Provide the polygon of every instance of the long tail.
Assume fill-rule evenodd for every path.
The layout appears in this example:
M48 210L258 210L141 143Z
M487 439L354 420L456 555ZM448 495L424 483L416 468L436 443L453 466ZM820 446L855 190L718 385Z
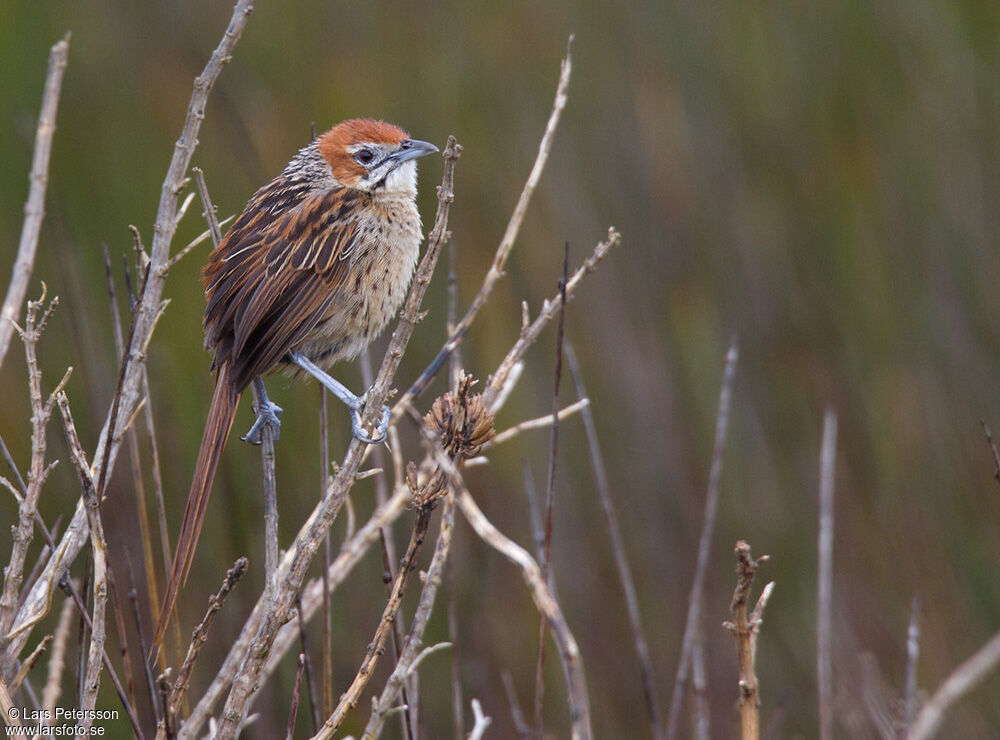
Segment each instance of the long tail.
M153 647L154 654L159 650L180 590L185 582L191 567L196 546L205 518L209 496L220 458L232 428L240 394L232 389L228 379L228 363L219 368L215 388L205 427L168 582L158 618Z

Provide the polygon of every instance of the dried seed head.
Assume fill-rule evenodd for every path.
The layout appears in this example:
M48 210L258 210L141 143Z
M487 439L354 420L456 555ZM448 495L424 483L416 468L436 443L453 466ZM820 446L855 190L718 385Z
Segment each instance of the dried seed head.
M411 461L406 466L406 483L411 495L414 507L421 508L432 507L448 492L448 480L446 476L439 468L435 468L429 475L425 475L425 479L420 482L416 465Z
M494 417L482 400L481 395L469 396L469 391L475 381L471 376L463 374L459 381L457 391L450 391L437 398L425 418L425 423L437 434L444 449L451 457L468 459L477 456L484 445L495 436Z

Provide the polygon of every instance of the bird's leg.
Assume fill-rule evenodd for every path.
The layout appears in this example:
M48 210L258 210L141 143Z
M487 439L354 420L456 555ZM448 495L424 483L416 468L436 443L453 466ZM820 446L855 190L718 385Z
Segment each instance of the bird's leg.
M253 382L253 387L255 399L257 417L251 428L242 439L251 444L260 445L262 441L261 432L265 425L271 429L274 441L279 438L280 428L280 422L279 417L283 409L269 400L263 381L260 377L256 377Z
M385 439L391 412L387 406L383 405L381 418L376 424L371 437L367 435L361 425L361 418L365 403L367 393L360 396L355 395L345 386L325 372L302 354L298 352L290 352L289 356L293 362L316 379L348 407L351 413L353 436L363 442L370 444L379 443Z

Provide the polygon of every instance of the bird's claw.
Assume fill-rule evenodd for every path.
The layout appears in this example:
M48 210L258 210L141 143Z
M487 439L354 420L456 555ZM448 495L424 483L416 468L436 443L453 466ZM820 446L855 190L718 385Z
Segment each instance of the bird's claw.
M279 417L283 409L269 400L263 402L257 413L257 417L254 423L242 440L253 445L260 445L262 442L262 431L265 425L271 430L273 440L278 440L280 436L280 422Z
M383 405L381 418L376 424L371 437L367 435L361 424L361 419L364 408L364 396L362 396L356 406L351 409L352 426L353 436L357 439L367 444L376 444L385 440L389 423L391 416L391 411L388 406Z

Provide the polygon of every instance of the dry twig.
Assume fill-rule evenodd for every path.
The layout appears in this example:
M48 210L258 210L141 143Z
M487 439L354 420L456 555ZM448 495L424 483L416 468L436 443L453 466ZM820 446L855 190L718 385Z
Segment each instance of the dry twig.
M253 639L259 630L264 611L263 599L259 599L215 677L189 716L179 735L182 738L195 738L224 692L230 685L246 657ZM377 508L370 519L342 548L338 556L331 565L327 574L329 590L334 591L346 578L379 536L379 529L390 524L403 512L410 497L406 486L401 486L386 504ZM261 674L260 684L275 671L281 658L299 638L295 624L286 624L279 632ZM308 621L320 607L324 583L321 577L310 582L301 592L301 608L304 620ZM292 553L285 554L279 573L287 573Z
M314 738L328 740L339 727L349 710L355 706L368 682L402 602L404 592L408 576L415 566L417 553L426 535L432 509L429 505L418 508L416 522L406 551L404 555L388 601L372 641L367 646L364 657L355 677L351 684L341 697L334 711Z
M491 718L484 715L478 699L472 699L471 704L474 720L474 726L468 737L468 740L482 740L486 730L492 722Z
M3 591L0 595L0 643L2 675L10 677L14 660L19 652L20 645L11 645L17 626L15 620L28 548L33 538L35 521L40 519L38 512L38 501L42 487L54 464L46 465L46 428L56 403L56 398L69 379L72 368L68 369L54 390L44 400L42 394L42 378L37 359L37 345L52 312L58 304L58 298L54 298L45 306L46 289L43 283L42 293L39 299L28 303L25 325L23 329L14 324L23 341L28 371L29 391L32 413L31 459L27 483L19 503L18 523L12 530L12 548L10 560L4 571Z
M209 599L209 606L201 622L195 627L184 661L179 670L177 678L170 691L167 706L167 713L171 718L178 713L188 689L194 663L206 641L209 630L229 593L241 579L248 567L248 559L241 556L228 571L218 592Z
M441 582L444 566L449 554L454 521L454 505L453 496L449 494L444 501L439 534L431 564L428 568L423 590L404 649L378 700L374 701L372 711L363 735L363 740L370 740L379 736L383 723L397 696L405 686L407 678L415 669L419 658L424 654L420 652L424 632L430 617L437 591Z
M83 728L91 727L93 719L89 712L95 709L102 661L108 657L105 651L106 627L106 611L108 591L107 570L107 546L101 520L97 489L75 428L65 392L60 390L57 396L57 401L64 425L64 430L71 457L81 482L91 541L93 570L93 613L89 627L91 637L86 666L86 673L80 707L84 714L78 725ZM123 704L129 705L123 694Z
M707 571L718 504L718 489L722 466L722 458L728 423L732 389L739 350L734 336L727 354L719 401L712 458L705 502L703 525L699 540L699 546L694 578L692 585L682 645L671 702L666 735L669 740L676 738L680 719L680 710L686 688L690 666L692 647L699 628L704 586Z
M5 299L0 312L0 364L2 364L26 295L37 249L44 214L49 164L56 115L68 53L70 34L68 34L51 48L41 110L36 131L31 172L29 176L30 185L18 250L13 266L11 279Z
M741 740L757 740L759 736L759 695L755 664L757 643L763 612L773 590L774 582L768 583L763 590L752 612L748 615L747 608L754 575L759 565L768 559L767 554L755 560L751 557L749 544L741 540L737 542L735 550L738 560L737 569L737 584L732 601L733 622L727 622L723 625L733 633L737 643L739 662L739 701L741 720Z

